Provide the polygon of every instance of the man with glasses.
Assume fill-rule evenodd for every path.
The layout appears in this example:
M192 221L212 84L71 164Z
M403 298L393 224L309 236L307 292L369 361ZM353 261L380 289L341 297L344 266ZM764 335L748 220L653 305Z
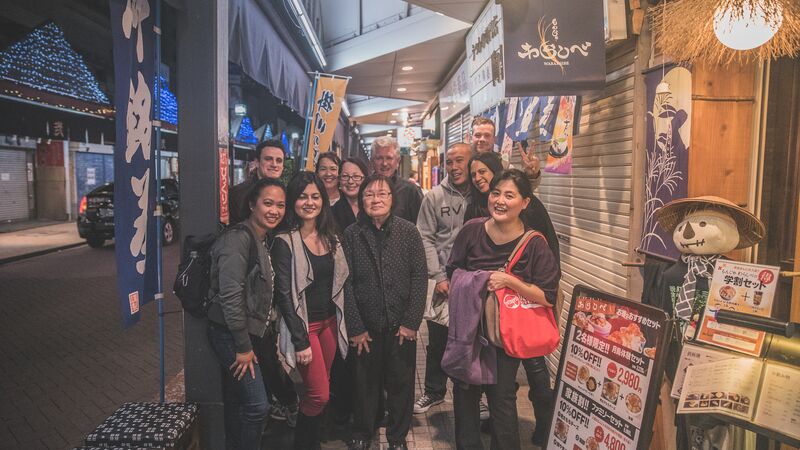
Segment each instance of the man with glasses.
M400 154L397 141L390 136L382 136L374 140L371 147L371 155L370 162L373 173L385 176L392 180L394 188L394 206L393 214L416 224L423 196L420 188L406 179L399 176L398 171L400 160Z

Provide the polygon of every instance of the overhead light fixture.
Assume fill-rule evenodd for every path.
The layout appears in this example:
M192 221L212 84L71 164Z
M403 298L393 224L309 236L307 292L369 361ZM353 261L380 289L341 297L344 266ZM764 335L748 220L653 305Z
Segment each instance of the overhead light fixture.
M414 69L414 67L409 65L406 65L401 68L402 71L410 71Z
M783 13L781 6L777 2L768 17L764 0L741 2L741 10L735 10L731 3L718 7L714 15L713 28L716 36L721 43L734 50L749 50L761 46L771 39L782 25Z
M449 106L444 106L440 108L442 109L440 110L445 111L449 109Z
M390 120L389 124L390 123L391 124L395 124L398 122L395 120Z
M440 16L444 16L444 14L440 12L436 12L436 14Z
M305 9L299 0L290 0L290 4L295 15L300 23L304 33L318 61L322 67L326 66L327 64L323 51L317 36L312 27Z
M390 115L394 116L398 116L399 114L398 112L394 112Z
M234 114L237 116L243 116L247 114L247 106L244 104L240 103L236 103L235 105L234 103Z
M397 87L397 92L406 92L407 90L407 88L403 87L399 87L398 89Z
M408 108L403 108L402 107L401 112L408 112Z

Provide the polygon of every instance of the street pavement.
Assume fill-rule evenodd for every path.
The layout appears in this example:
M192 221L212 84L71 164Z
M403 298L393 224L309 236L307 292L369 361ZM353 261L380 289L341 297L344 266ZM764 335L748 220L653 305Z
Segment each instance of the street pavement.
M3 224L0 228L0 264L6 263L29 256L77 246L86 242L79 237L76 222L62 222L58 223L46 222L23 222L21 223Z
M65 449L82 443L83 437L123 403L130 401L150 401L157 397L159 382L158 330L155 303L142 306L142 320L130 329L122 330L118 303L113 245L108 244L99 250L84 246L6 264L0 266L0 420L0 450L23 449ZM167 314L165 318L167 378L171 380L183 367L182 319L180 314ZM174 279L179 250L178 245L164 248L165 281ZM167 288L165 311L176 311L181 306Z
M131 401L155 401L158 397L158 343L157 320L154 303L143 306L142 321L128 330L122 330L117 296L113 243L99 249L83 246L0 265L0 383L0 450L23 449L68 449L80 444L85 436L123 403ZM445 402L433 408L426 414L414 416L408 440L410 449L454 449L452 398L449 390ZM173 380L168 388L168 401L182 400L183 341L181 314L166 314L165 319L167 381ZM523 377L519 377L518 407L522 448L534 448L529 441L533 428L533 415ZM281 422L270 425L263 443L265 449L289 448L292 433ZM416 396L420 394L424 384L426 331L424 325L418 338ZM165 286L169 287L177 266L179 247L175 245L164 249ZM165 311L180 311L180 304L167 287ZM382 428L373 449L387 448L385 434ZM346 449L341 440L323 443L323 449ZM489 434L483 434L485 447L489 448Z

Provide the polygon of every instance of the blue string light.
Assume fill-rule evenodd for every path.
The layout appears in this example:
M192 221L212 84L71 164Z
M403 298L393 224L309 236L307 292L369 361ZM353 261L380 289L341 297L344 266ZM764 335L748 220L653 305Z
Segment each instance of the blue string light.
M254 133L249 117L242 117L242 121L236 136L236 141L243 143L255 145L258 141Z
M159 118L162 122L166 122L175 125L178 123L178 106L176 97L169 89L166 77L160 75L160 111Z
M267 124L266 126L264 135L263 140L269 140L273 139L273 132L270 124Z
M109 104L108 98L82 58L71 46L58 26L51 22L33 30L25 39L12 45L6 50L0 53L0 78L8 80L43 91L105 105Z
M285 131L281 133L281 140L288 156L292 156L292 151Z

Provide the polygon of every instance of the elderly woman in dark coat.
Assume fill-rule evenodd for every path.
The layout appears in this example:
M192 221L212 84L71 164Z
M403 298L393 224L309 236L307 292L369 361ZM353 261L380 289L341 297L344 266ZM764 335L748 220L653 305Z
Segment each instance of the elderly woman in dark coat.
M369 177L362 183L359 194L359 220L345 230L344 246L350 268L351 278L345 288L345 315L351 346L355 347L355 374L356 396L354 408L353 441L350 449L368 449L375 429L381 391L386 390L389 416L386 434L390 449L404 449L413 411L414 380L416 365L416 335L422 319L427 291L427 267L422 239L415 225L392 214L394 198L393 184L389 178L377 174Z

